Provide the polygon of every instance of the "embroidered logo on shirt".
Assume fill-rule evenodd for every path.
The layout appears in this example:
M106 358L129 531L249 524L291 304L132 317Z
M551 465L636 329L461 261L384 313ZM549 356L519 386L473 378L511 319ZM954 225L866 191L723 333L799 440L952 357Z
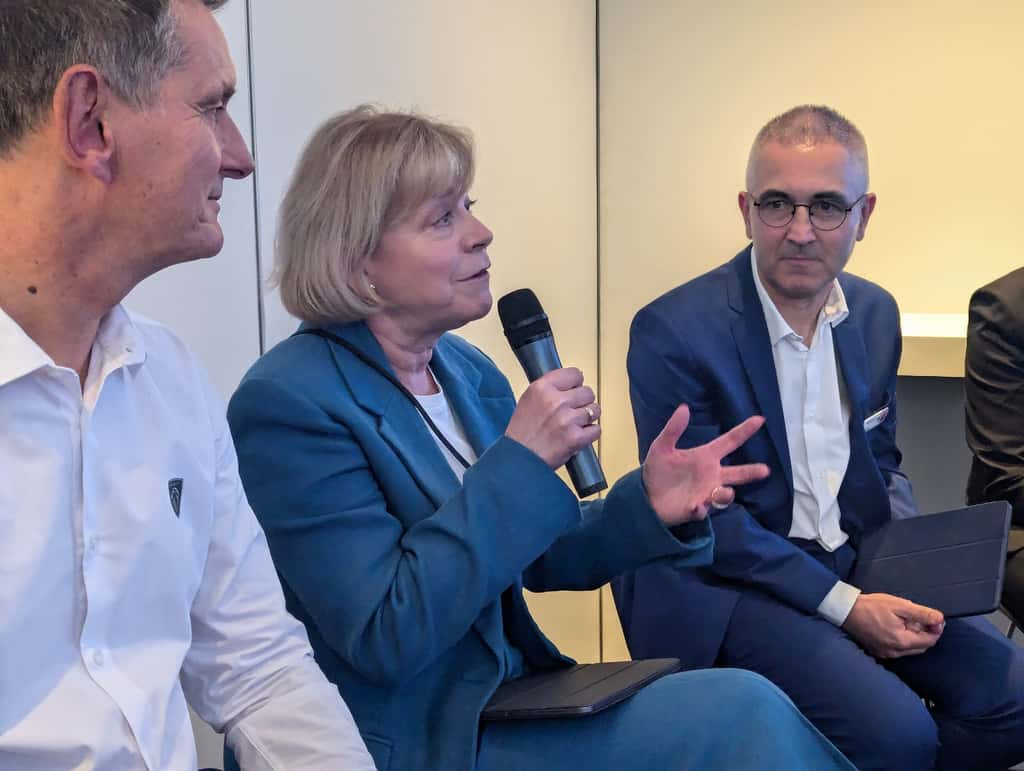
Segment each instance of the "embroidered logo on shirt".
M180 508L183 486L183 478L173 478L168 481L168 489L171 506L172 506L175 516L180 518Z

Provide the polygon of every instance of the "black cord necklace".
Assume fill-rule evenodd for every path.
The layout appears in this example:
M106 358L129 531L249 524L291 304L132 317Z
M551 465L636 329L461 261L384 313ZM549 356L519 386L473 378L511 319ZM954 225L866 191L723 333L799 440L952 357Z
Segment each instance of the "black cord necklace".
M434 422L416 397L390 372L354 345L335 334L320 328L308 328L296 331L292 336L308 334L317 336L344 348L395 386L404 397L413 405L423 418L432 432L451 454L465 469L469 469L471 464L463 457Z

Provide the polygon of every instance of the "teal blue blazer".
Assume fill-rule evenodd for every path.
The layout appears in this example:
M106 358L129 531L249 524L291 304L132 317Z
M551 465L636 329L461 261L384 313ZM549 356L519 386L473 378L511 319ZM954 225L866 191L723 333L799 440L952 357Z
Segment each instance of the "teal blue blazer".
M291 612L306 625L319 664L347 702L379 770L474 769L480 711L506 675L507 639L522 653L528 671L570 666L531 618L521 591L594 589L624 571L660 560L679 566L707 564L713 551L713 535L706 521L668 531L655 516L646 499L639 472L630 473L611 488L604 500L583 504L537 455L502 434L516 404L509 383L484 354L457 336L445 334L436 345L431 365L479 457L460 485L419 414L385 378L342 347L311 335L291 337L272 349L251 368L231 400L228 413L246 493L265 530ZM384 354L364 323L329 328L389 370Z

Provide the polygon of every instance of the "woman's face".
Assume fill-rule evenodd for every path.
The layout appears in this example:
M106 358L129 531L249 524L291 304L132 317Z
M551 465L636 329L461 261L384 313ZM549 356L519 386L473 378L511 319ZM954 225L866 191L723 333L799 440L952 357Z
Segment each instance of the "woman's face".
M448 193L432 198L384 232L377 250L367 262L367 275L383 302L381 312L419 333L440 334L485 316L492 304L489 282L490 261L486 251L494 236L470 211L472 203L464 191Z

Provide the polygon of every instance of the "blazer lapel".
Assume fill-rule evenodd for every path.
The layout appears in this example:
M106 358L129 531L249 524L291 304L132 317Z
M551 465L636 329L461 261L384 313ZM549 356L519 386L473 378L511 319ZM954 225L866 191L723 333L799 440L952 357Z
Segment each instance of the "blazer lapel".
M439 506L451 497L459 487L459 482L437 445L432 433L417 410L397 388L377 370L337 344L330 343L332 354L340 373L348 382L354 398L363 408L377 416L380 435L389 444L405 466L410 476L435 506ZM395 375L375 338L364 323L331 326L329 330L351 344L386 372Z
M515 400L506 394L491 396L481 392L482 374L478 367L442 338L435 349L431 366L466 434L477 455L482 455L502 434L515 407Z
M771 343L763 312L753 280L750 262L750 246L735 258L729 266L728 277L729 304L736 314L732 320L732 333L761 414L766 418L766 428L776 451L790 490L794 487L791 462L785 430L785 423Z
M478 458L503 434L516 401L508 394L488 395L482 391L483 372L443 336L435 347L431 367ZM496 666L501 667L505 654L506 642L505 629L514 627L514 619L503 619L502 608L508 595L515 592L522 598L522 588L520 584L504 591L500 603L497 599L487 607L474 622L473 627L495 658Z
M868 382L866 378L868 374L868 360L861 333L854 318L848 316L843 322L832 328L833 341L837 360L846 388L850 409L851 431L855 425L860 426L863 435L863 422L869 396Z
M850 460L840 493L840 504L843 520L843 529L857 542L864 530L887 520L891 513L885 482L880 473L869 445L863 423L865 415L874 405L869 404L870 396L868 359L861 332L855 320L850 317L833 329L833 338L837 360L846 388L850 412L849 438L850 446Z

